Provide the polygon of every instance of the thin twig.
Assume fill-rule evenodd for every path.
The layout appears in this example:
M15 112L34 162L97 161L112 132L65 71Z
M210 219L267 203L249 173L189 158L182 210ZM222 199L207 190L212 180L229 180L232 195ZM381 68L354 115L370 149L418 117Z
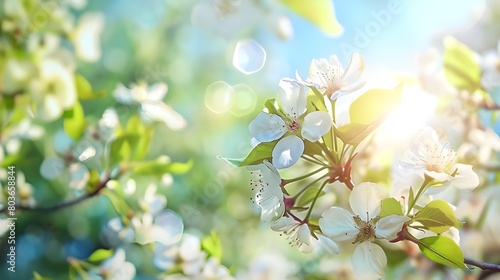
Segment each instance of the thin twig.
M482 269L482 270L486 270L500 272L500 265L496 264L489 263L483 262L468 258L465 258L464 261L465 264L467 264L475 266Z
M68 207L72 206L81 202L87 199L97 195L102 189L106 187L107 183L112 179L108 174L103 180L98 183L92 191L85 194L73 200L67 201L56 205L44 207L32 207L20 205L16 205L15 208L16 210L42 212L50 212L59 210ZM0 213L6 212L8 207L3 207L5 208L0 209Z

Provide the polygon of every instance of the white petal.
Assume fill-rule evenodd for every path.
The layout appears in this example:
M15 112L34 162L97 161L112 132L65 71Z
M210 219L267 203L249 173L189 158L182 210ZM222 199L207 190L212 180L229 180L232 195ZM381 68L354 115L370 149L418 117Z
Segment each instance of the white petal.
M201 244L200 239L195 236L188 234L184 234L180 248L180 253L179 251L180 256L183 260L188 262L196 259L199 258L201 251Z
M450 179L450 185L460 189L472 190L476 188L479 184L479 178L477 174L472 170L472 165L461 164L457 164L451 169L452 173L457 168L457 174Z
M364 61L362 57L359 53L353 53L348 67L345 72L342 78L343 82L343 84L348 84L346 85L352 84L359 80L364 69L365 65L364 66Z
M184 228L182 220L177 213L167 209L159 214L154 221L155 226L153 230L153 236L154 240L166 246L180 242Z
M104 16L99 13L86 13L80 17L78 25L76 29L75 40L75 51L78 57L83 60L89 62L93 62L97 61L101 57L101 53L99 37L103 30L104 24Z
M161 102L165 96L168 90L168 86L164 83L156 83L148 87L147 92L147 100L153 101L157 101Z
M411 219L405 216L395 215L390 215L380 219L375 226L375 233L377 238L382 238L390 240L396 238L396 234L401 230L404 223Z
M303 85L301 85L298 81L287 78L284 78L280 80L279 86L284 90L278 93L277 98L284 110L289 116L293 118L297 118L305 112L306 108L306 91Z
M299 222L292 218L288 217L282 217L270 225L270 228L275 231L286 231L298 225Z
M111 271L115 270L124 264L125 262L126 257L125 252L122 248L118 248L115 252L113 256L106 260L101 264L101 267L106 271Z
M359 230L356 226L353 216L350 212L342 208L338 207L333 207L323 212L322 216L319 220L319 226L323 234L328 237L335 241L344 241L353 239L359 232Z
M378 216L380 212L380 201L387 196L386 192L380 187L373 183L365 182L366 183L361 183L354 187L349 197L349 201L352 211L362 219L368 222L372 218Z
M387 260L386 255L382 248L379 245L366 241L359 244L354 251L352 257L352 263L353 271L357 279L379 279L383 278L385 274L384 269L387 264Z
M278 115L272 114L268 114L264 112L260 112L251 122L249 126L249 129L251 133L258 141L263 142L270 142L280 138L285 134L286 130L286 126L284 121Z
M327 253L334 253L338 254L340 250L339 246L333 241L329 238L321 234L316 234L317 238L318 236L318 241L319 247L324 249Z
M155 101L146 100L141 103L141 115L149 119L162 122L166 125L173 130L177 130L181 129L185 127L187 123L185 119L181 115L175 111L170 107L164 103Z
M60 102L55 95L53 95L49 93L44 98L42 103L37 103L37 113L40 117L44 119L44 120L51 121L56 119L62 115L63 108L61 107Z
M278 142L274 148L272 154L272 163L277 169L281 169L289 167L296 163L302 155L304 150L304 141L297 136L293 135L289 135Z
M112 276L113 279L130 280L134 279L136 274L136 270L135 266L131 263L129 262L125 262Z
M261 220L266 222L274 220L280 217L284 214L285 208L283 194L281 188L281 178L278 172L274 166L266 160L261 164L247 167L248 170L253 171L257 171L259 176L255 179L251 180L251 186L255 193L255 203L262 208L261 216Z
M300 225L298 230L297 235L300 241L301 242L305 244L310 245L311 243L311 235L309 227L307 224L304 224Z
M312 142L316 142L331 129L332 123L331 119L328 113L326 112L315 111L310 113L305 116L302 126L301 134L303 138Z

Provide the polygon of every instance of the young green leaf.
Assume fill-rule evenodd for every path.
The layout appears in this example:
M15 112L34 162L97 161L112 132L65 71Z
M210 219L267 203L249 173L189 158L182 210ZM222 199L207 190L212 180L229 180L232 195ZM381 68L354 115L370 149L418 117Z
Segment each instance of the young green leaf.
M441 264L458 268L468 268L464 263L464 256L462 251L458 245L451 239L447 237L443 236L433 236L431 237L427 237L419 240L418 244L421 251L426 257L435 262Z
M78 99L82 100L86 100L91 99L96 97L93 93L92 87L85 77L82 76L78 74L76 74L74 78L76 88L78 97Z
M314 24L324 32L329 35L338 35L342 33L343 29L336 19L334 10L333 1L329 0L311 0L307 1L301 0L283 0L282 2L296 13Z
M444 64L444 72L446 77L450 83L460 89L464 89L472 94L477 89L480 87L481 71L479 64L472 50L471 50L466 46L452 37L447 37L444 39L445 51L443 56Z
M86 122L84 112L82 107L80 103L76 102L73 108L69 110L64 113L64 121L63 125L65 133L68 135L75 140L75 141L79 139L85 130L86 126Z
M381 217L389 216L390 215L394 214L403 216L404 215L402 210L401 205L395 198L389 197L384 199L381 202L381 211L379 215Z
M274 147L278 141L276 140L277 141L268 142L264 142L257 145L247 156L239 166L244 166L258 164L262 162L263 160L268 159L270 160L272 156L272 152L274 148Z
M212 231L210 236L207 236L202 240L201 245L203 251L207 252L208 255L216 258L220 260L221 260L222 254L222 247L220 239L218 235L213 231Z
M430 230L438 234L440 234L446 231L451 227L455 227L457 228L461 227L461 223L457 219L452 209L446 201L442 200L435 200L430 202L419 212L415 215L414 221L419 222Z
M98 249L95 251L89 256L88 261L95 262L101 262L111 257L113 253L112 250L100 249Z
M304 206L311 202L317 194L319 189L319 187L310 187L299 197L295 205L300 206L298 207ZM325 193L322 192L321 194L320 192L320 196Z
M134 175L156 175L161 176L168 173L173 174L180 174L189 171L193 164L191 160L185 163L173 162L150 161L146 162L142 162L134 168Z

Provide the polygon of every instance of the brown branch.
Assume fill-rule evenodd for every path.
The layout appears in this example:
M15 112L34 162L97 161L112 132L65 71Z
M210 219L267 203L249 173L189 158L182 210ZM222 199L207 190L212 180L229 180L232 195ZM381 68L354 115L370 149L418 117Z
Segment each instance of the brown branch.
M81 202L89 198L96 196L102 189L106 187L107 183L111 180L111 178L108 173L103 180L96 184L95 188L90 192L88 192L81 196L73 200L67 201L57 205L42 207L32 207L20 205L15 205L15 210L28 211L50 212L59 210L68 207L72 206ZM8 207L3 207L5 208L0 209L0 213L6 212Z
M468 258L465 258L464 261L465 264L467 264L475 266L480 268L483 270L487 270L491 271L500 272L500 265L490 263L482 262Z

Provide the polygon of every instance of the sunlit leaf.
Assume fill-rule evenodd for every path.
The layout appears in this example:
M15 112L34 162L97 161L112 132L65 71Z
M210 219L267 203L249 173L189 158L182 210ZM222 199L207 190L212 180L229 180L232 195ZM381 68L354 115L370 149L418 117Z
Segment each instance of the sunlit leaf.
M85 77L82 76L78 74L76 74L74 78L76 88L78 97L80 100L84 100L96 98L97 97L93 93L92 87Z
M103 249L98 249L95 251L89 256L88 261L95 262L101 262L111 257L113 253L113 252L110 248L109 250Z
M304 154L312 156L316 155L320 155L322 154L322 150L318 145L317 143L314 143L307 140L304 140Z
M204 237L201 243L202 250L206 252L208 255L216 258L221 261L222 255L222 248L221 241L218 235L213 231L212 231L210 236L208 236Z
M267 99L264 105L267 109L269 114L278 114L278 111L275 106L275 102L276 102L275 98L271 98L273 99Z
M78 140L86 129L86 124L87 124L82 106L79 102L76 102L74 106L71 110L64 112L64 122L63 124L65 133L74 139L74 140Z
M419 243L419 247L421 251L426 257L435 262L441 264L458 268L468 268L464 263L464 256L462 251L458 245L451 239L447 237L443 236L434 236L432 237L428 237L421 239Z
M334 10L333 1L329 0L310 0L306 1L302 0L283 0L283 3L299 15L314 24L324 32L329 35L338 35L342 33L343 29L336 19Z
M33 280L51 280L51 278L41 276L40 274L35 271L34 273L33 271Z
M239 166L244 166L258 164L262 162L263 160L268 159L270 160L272 157L272 152L274 148L274 147L278 141L276 140L277 141L268 142L264 142L259 144L255 147L252 150L243 161Z
M173 174L181 174L189 171L193 164L193 162L189 161L185 163L173 162L150 161L148 162L142 162L135 167L133 171L135 175L156 175L161 176L168 173Z
M403 215L403 211L402 210L401 205L395 198L389 197L390 198L386 198L381 201L381 211L379 215L381 217L383 217L388 216L394 214L399 215Z
M452 37L447 37L444 39L445 51L443 56L444 64L444 72L446 77L450 83L460 89L464 89L472 93L480 87L481 71L479 64L472 51L466 46Z
M399 84L395 89L373 89L368 91L352 102L349 111L350 119L351 123L364 124L370 124L380 119L385 117L395 108L401 104L403 84Z
M457 219L452 209L446 201L442 200L435 200L430 202L415 216L414 220L420 223L432 231L439 234L447 231L450 227L454 227L458 228L461 227L461 223Z

